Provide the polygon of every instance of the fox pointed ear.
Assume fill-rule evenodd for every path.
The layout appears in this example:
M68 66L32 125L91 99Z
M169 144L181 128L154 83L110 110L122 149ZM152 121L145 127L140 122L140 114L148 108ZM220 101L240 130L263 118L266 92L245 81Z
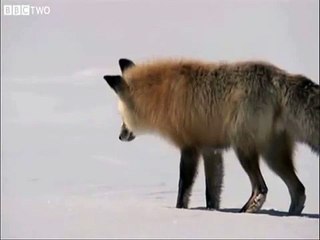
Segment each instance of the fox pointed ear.
M131 67L135 66L135 65L131 60L123 58L119 59L119 65L122 73L127 69Z
M128 86L124 79L119 75L106 75L102 78L104 78L112 89L121 97L125 96L127 94L128 90Z

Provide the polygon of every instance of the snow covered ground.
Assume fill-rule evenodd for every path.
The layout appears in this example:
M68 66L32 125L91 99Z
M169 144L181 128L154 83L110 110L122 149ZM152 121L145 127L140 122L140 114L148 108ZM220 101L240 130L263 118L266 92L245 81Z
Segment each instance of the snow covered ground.
M123 143L118 140L118 132L121 124L116 105L116 97L101 77L107 73L118 73L117 59L121 57L129 57L139 62L146 59L167 56L190 57L211 60L230 60L260 58L271 61L289 71L302 73L318 82L318 21L319 13L317 1L215 1L80 1L40 1L52 7L50 15L22 17L2 16L2 140L2 151L1 238L65 238L150 237L157 238L319 238L319 158L306 147L299 144L295 156L296 167L299 177L306 187L307 200L302 216L294 217L285 216L291 202L285 184L262 163L262 171L269 189L267 200L259 214L241 214L237 213L249 197L251 189L249 181L232 151L225 152L225 175L221 211L209 211L204 209L205 203L203 165L199 165L199 173L194 186L189 210L174 209L177 193L179 158L179 151L156 136L142 136L129 143ZM30 4L39 5L36 1L23 1Z

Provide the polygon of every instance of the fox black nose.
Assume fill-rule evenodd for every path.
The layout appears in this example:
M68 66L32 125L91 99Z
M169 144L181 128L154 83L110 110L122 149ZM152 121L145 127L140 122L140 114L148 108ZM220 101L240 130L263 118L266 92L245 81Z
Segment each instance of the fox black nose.
M127 137L122 134L119 135L119 140L121 141L125 141L126 138Z

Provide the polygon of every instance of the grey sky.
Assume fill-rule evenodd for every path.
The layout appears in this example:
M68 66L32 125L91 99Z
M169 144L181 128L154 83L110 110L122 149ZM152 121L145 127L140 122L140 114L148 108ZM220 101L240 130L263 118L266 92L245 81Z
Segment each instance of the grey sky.
M50 6L51 11L49 16L2 16L2 37L3 77L39 77L69 75L87 69L116 67L118 57L128 57L138 61L161 57L189 57L214 61L221 60L257 59L268 60L290 71L304 73L318 82L318 55L319 3L315 0L293 0L289 1L273 0L267 0L259 1L255 0L213 1L205 0L195 1L162 1L141 0L124 1L94 0L86 1L82 0L52 1L5 1L1 4L29 4L37 6Z

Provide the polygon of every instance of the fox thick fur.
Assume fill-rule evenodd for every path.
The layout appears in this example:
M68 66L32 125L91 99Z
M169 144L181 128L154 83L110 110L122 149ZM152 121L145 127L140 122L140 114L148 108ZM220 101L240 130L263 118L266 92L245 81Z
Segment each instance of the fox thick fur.
M122 76L105 76L106 80L119 96L119 108L124 122L129 130L135 135L143 133L158 133L181 149L180 177L187 174L189 178L193 180L195 166L188 166L181 173L181 165L185 162L189 163L193 160L183 160L188 158L197 159L199 154L206 155L204 149L222 149L233 148L242 166L247 173L252 185L252 194L248 201L241 210L245 212L256 212L261 208L266 198L268 190L260 171L259 164L259 156L263 157L273 171L280 176L287 185L291 198L289 214L301 214L305 201L305 189L295 173L292 157L295 142L305 143L318 154L320 150L320 86L302 75L289 73L269 63L257 61L226 63L222 62L216 63L191 60L162 60L136 65L131 61L123 58L119 62L122 72ZM192 180L187 186L188 190L192 184ZM187 206L181 201L182 208ZM179 190L185 188L179 184Z

